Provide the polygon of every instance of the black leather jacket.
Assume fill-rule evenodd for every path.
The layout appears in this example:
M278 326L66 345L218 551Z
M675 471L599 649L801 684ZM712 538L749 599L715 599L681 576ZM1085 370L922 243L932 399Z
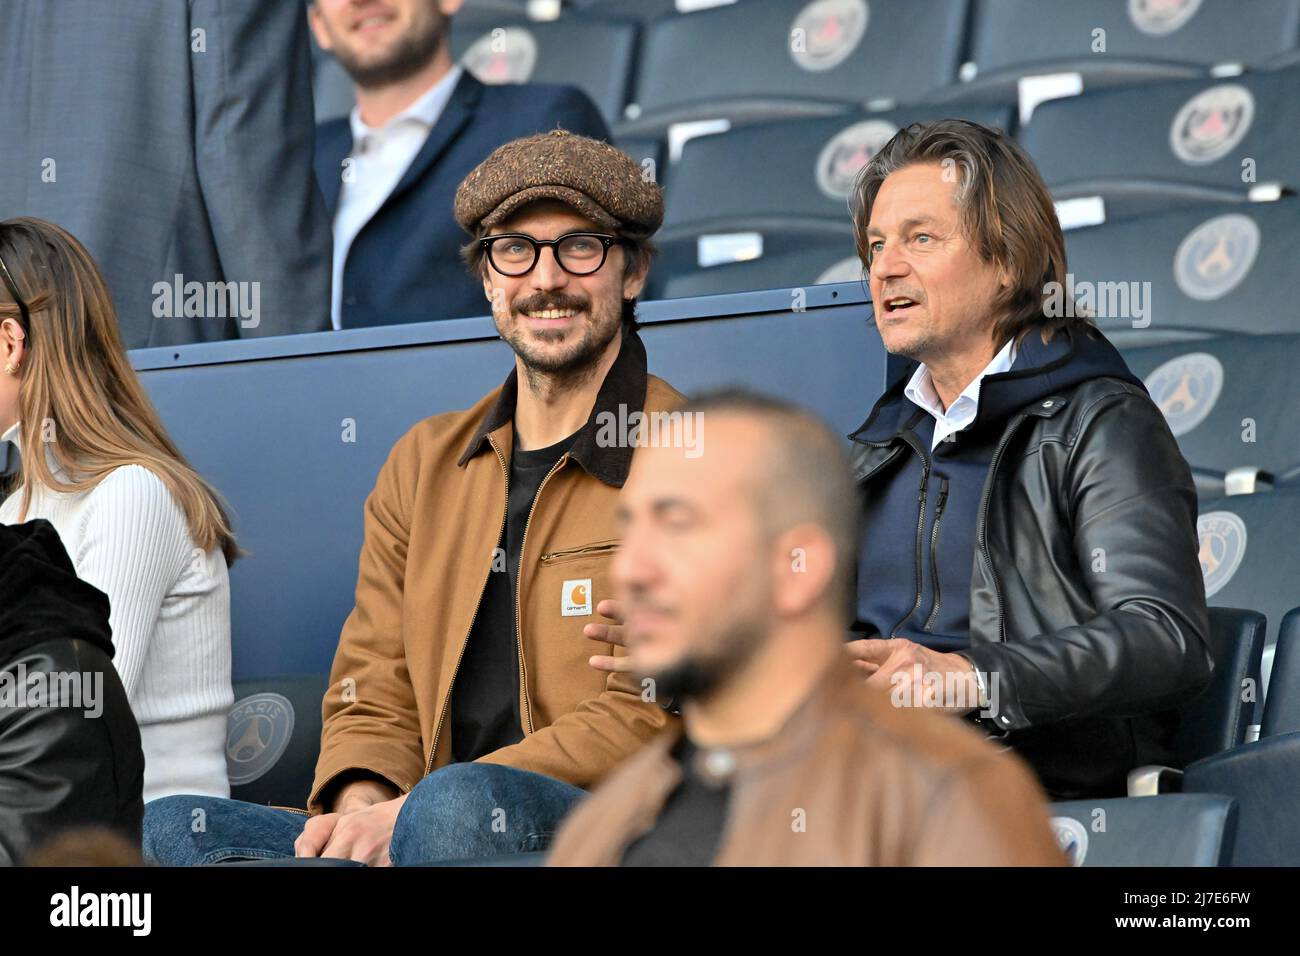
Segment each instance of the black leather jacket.
M1208 648L1208 621L1196 531L1197 500L1190 472L1161 413L1106 340L1076 333L1058 335L1046 346L1034 332L1025 339L1012 372L985 377L978 414L1001 415L1005 421L981 492L971 584L968 657L982 671L998 675L999 709L988 724L1034 767L1048 792L1057 799L1124 794L1127 771L1141 764L1171 762L1170 741L1178 720L1175 708L1196 696L1208 682L1213 665ZM853 463L859 482L869 482L908 447L897 433L881 434L878 417L903 403L902 391L916 363L901 366L865 425L854 434Z
M114 829L139 844L142 817L143 757L138 727L113 664L106 596L77 577L54 528L44 520L0 528L0 866L17 862L32 847L66 827L99 825ZM79 675L80 692L94 691L94 698L80 698L73 707L65 696L60 706L40 706L31 692L51 675Z

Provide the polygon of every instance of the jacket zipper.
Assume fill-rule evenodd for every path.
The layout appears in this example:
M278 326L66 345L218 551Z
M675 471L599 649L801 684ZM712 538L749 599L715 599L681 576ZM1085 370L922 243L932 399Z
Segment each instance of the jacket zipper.
M522 642L521 611L522 571L522 561L526 551L527 535L537 503L547 482L565 464L570 455L566 451L542 480L532 501L526 521L520 547L520 572L517 576L515 602L515 609L517 648L522 711L525 722L525 734L534 734L527 688L527 681Z
M909 433L902 433L903 440L915 450L921 459L923 467L918 498L918 516L915 547L915 570L916 592L912 607L891 629L889 634L883 637L893 637L899 629L915 612L920 606L923 588L923 578L922 552L924 529L924 522L928 489L928 480L930 472L930 460L918 443L914 443Z
M443 707L439 715L426 765L425 776L429 775L432 771L441 730L445 719L456 677L476 618L491 575L498 572L489 569L489 577L485 578L470 623L470 630L461 646ZM505 500L500 527L496 539L499 545L505 529L508 510L509 480L509 468L502 454L493 442L489 442L497 456L502 468L505 479Z
M940 608L941 593L937 563L937 546L940 524L948 495L949 478L942 478L939 497L936 506L936 513L932 530L930 545L930 566L934 597L932 610L925 623L924 628L928 633L932 630Z
M998 465L1004 451L1017 429L1028 416L1022 412L1006 429L991 459L979 508L977 522L977 536L979 551L985 563L994 586L994 592L998 607L998 634L999 642L1005 643L1005 617L999 578L987 546L987 512Z

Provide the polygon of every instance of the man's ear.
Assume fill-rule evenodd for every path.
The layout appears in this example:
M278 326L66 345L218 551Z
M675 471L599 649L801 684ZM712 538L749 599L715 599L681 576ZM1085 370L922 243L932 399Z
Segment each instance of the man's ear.
M626 274L623 281L623 300L630 300L638 297L643 289L647 280L650 261L650 257L642 255L639 269L631 273Z
M793 526L777 538L773 558L775 565L773 596L775 608L778 614L792 617L804 614L823 600L834 577L836 557L834 541L824 528L811 523Z
M332 46L328 33L325 27L323 17L319 9L318 2L312 2L308 7L307 13L309 25L318 46L324 51L332 51Z
M439 7L444 16L450 17L460 11L463 5L463 0L439 0Z

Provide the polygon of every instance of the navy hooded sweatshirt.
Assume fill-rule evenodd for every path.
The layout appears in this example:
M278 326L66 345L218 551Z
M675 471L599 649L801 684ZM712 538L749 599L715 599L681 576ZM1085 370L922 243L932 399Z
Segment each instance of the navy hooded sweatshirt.
M919 363L891 358L887 388L865 424L850 437L855 441L902 443L903 452L863 484L864 525L859 554L856 629L869 636L903 637L944 653L969 647L969 596L976 544L976 521L991 458L1008 422L1020 409L1093 378L1112 377L1143 386L1108 339L1071 330L1057 333L1046 345L1036 329L1023 338L1011 370L983 378L975 421L930 452L934 418L903 395L906 385Z

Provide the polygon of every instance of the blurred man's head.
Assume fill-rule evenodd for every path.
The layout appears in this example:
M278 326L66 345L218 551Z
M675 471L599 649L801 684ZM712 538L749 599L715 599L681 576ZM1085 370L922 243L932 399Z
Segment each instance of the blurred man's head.
M651 238L663 217L662 191L626 154L600 141L558 130L515 140L498 148L462 182L453 207L458 222L473 238L461 251L472 274L480 279L499 333L512 347L526 371L561 378L583 375L621 341L621 332L635 328L635 302L644 285L655 250Z
M888 351L926 362L986 347L990 341L996 346L1044 322L1043 305L1048 283L1065 281L1064 240L1049 192L1029 158L1014 141L1001 132L962 120L944 120L928 124L914 124L898 132L860 173L850 202L858 254L868 271L877 328Z
M358 86L369 89L381 87L406 79L426 67L448 42L450 18L462 6L462 0L313 0L309 10L309 21L318 45L335 56Z
M682 413L702 415L697 448L639 447L620 504L621 543L612 571L624 607L635 670L656 680L660 693L702 698L743 669L776 640L804 640L817 628L840 636L847 624L857 532L857 493L839 440L817 419L777 400L741 393L720 393L689 404Z

